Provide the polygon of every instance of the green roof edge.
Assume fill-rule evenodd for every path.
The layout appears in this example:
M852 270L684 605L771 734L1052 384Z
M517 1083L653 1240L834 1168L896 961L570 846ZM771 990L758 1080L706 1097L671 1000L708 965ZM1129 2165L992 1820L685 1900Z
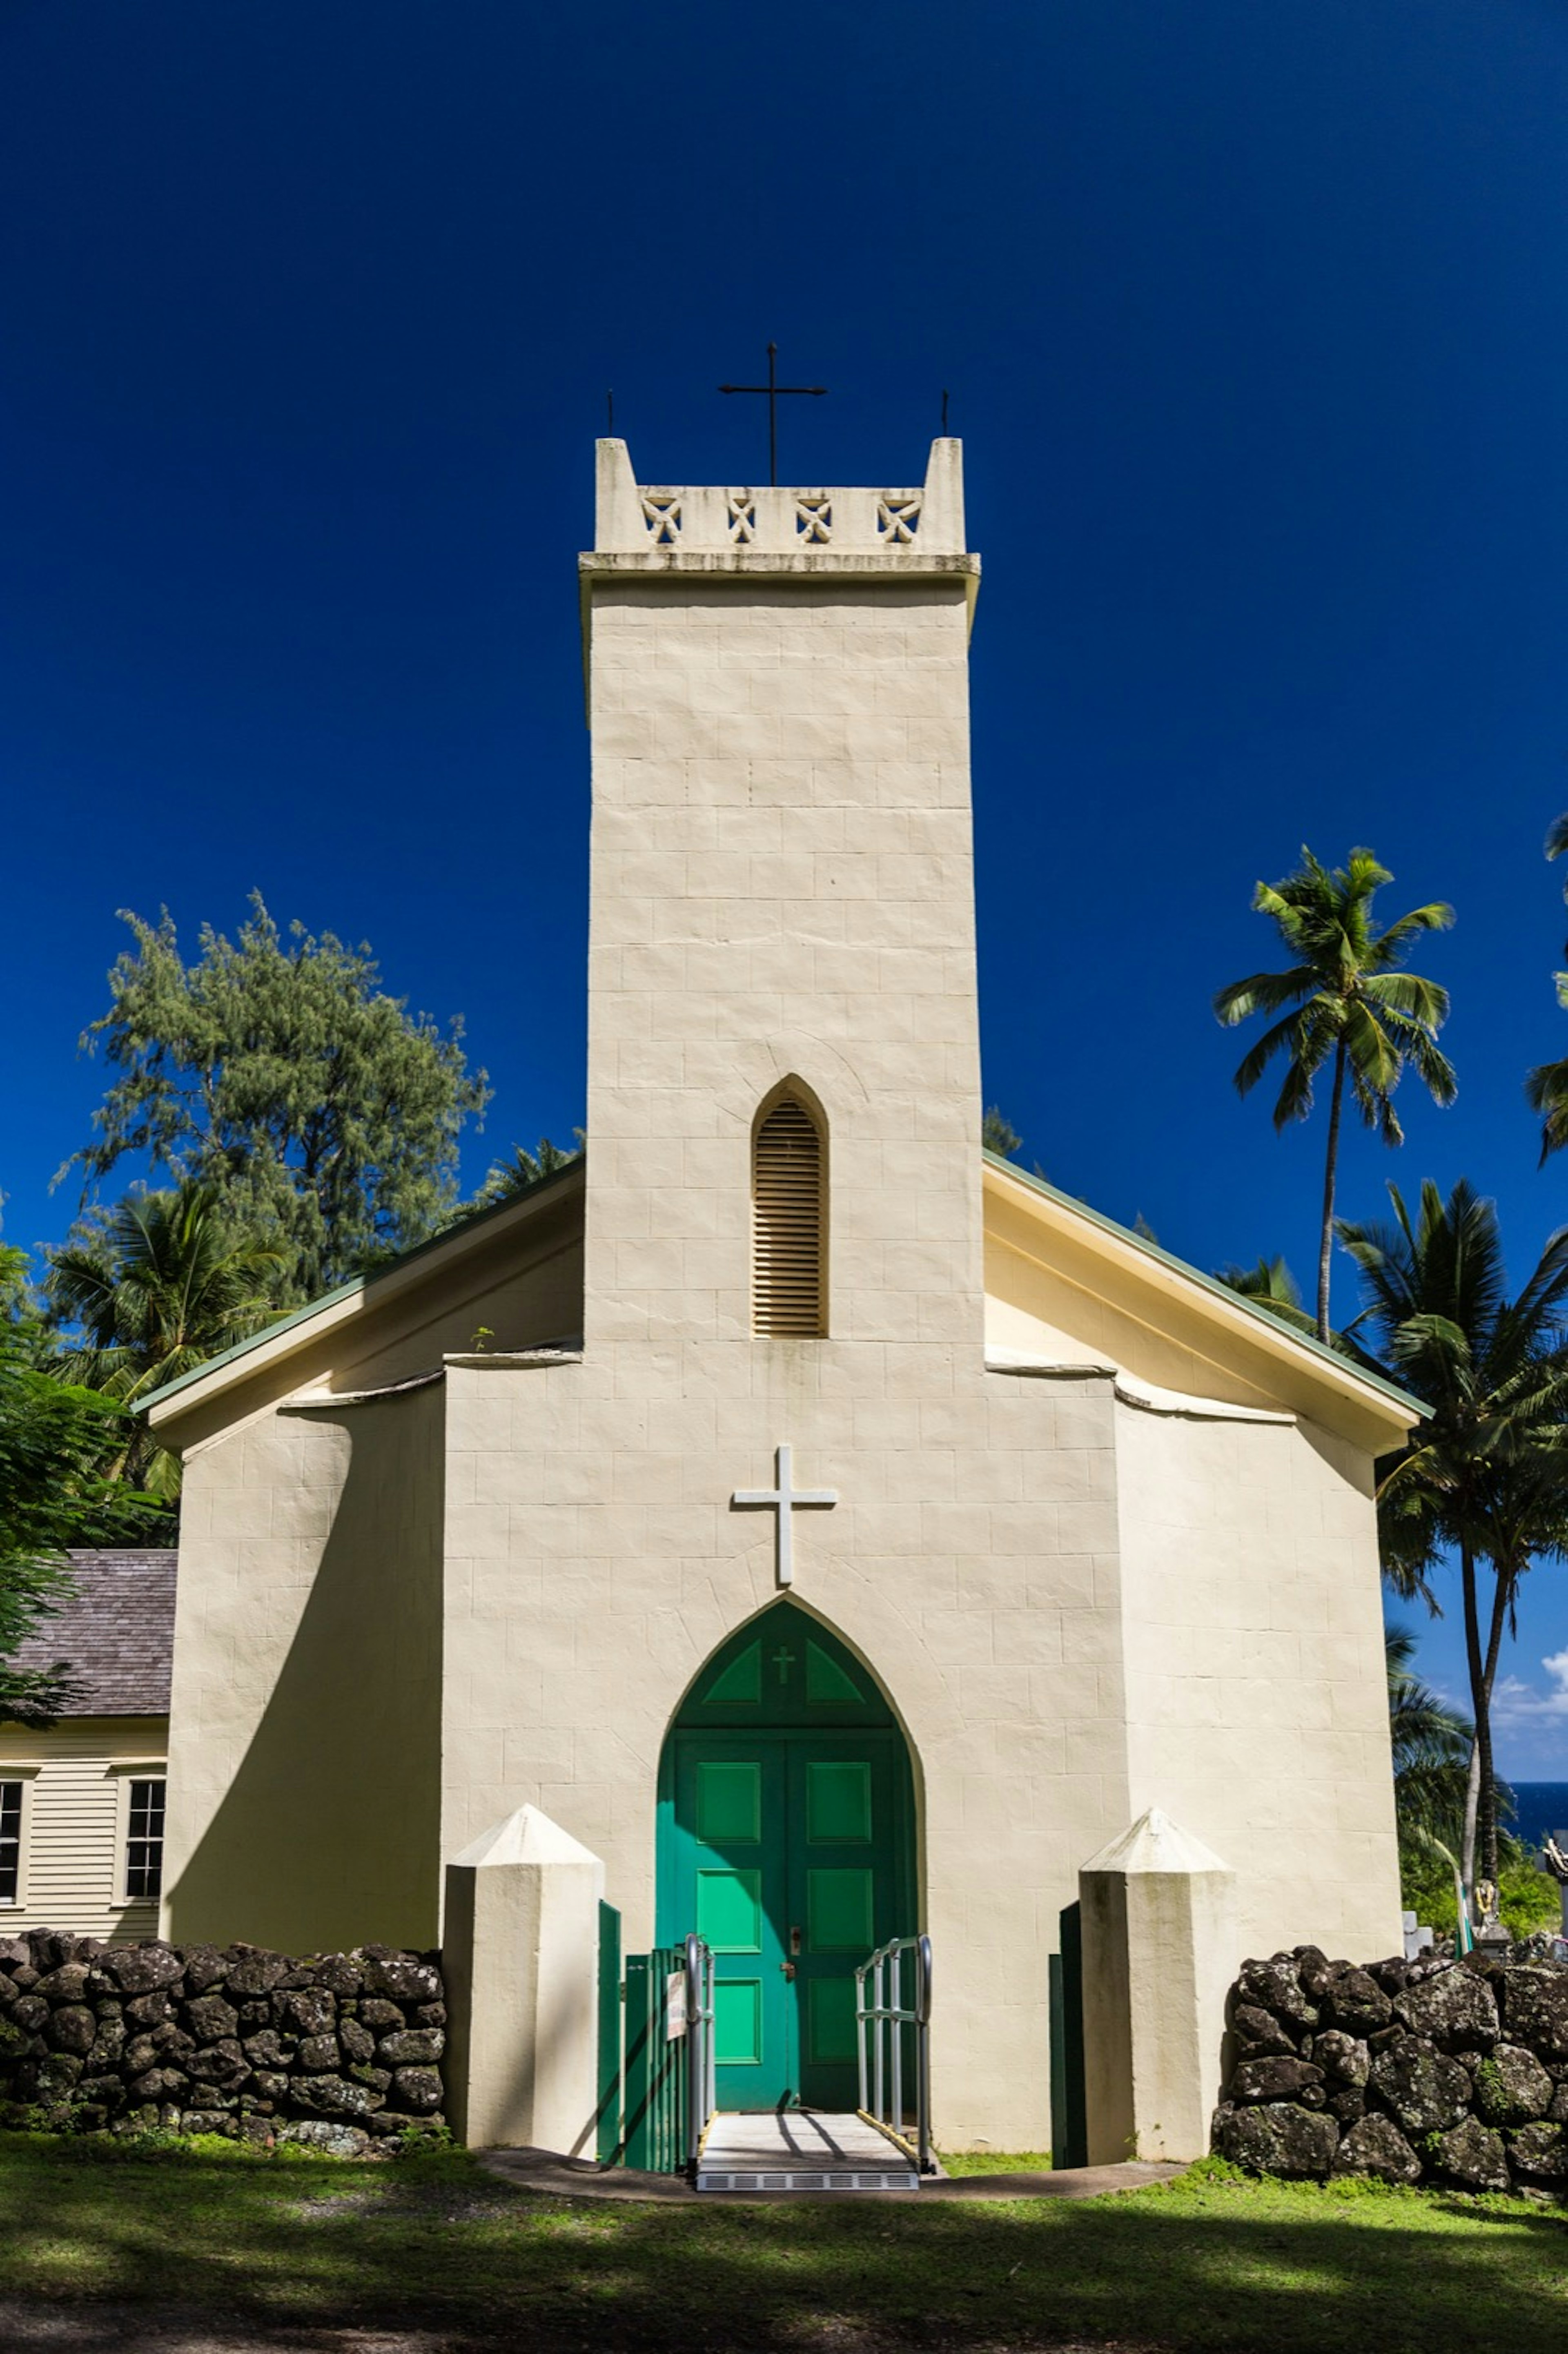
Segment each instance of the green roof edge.
M1417 1420L1429 1419L1433 1409L1403 1389L1307 1334L1299 1333L1252 1300L1044 1179L1032 1174L984 1146L981 1159L1027 1188L1067 1209L1234 1309L1238 1309L1341 1373L1349 1373L1409 1410ZM136 1407L142 1414L221 1368L238 1360L327 1308L366 1291L372 1285L442 1247L456 1237L493 1221L581 1170L586 1156L578 1151L561 1166L501 1202L461 1215L440 1232L370 1272L355 1276L147 1395Z
M1234 1308L1239 1308L1271 1330L1342 1373L1351 1374L1410 1410L1416 1419L1429 1419L1434 1409L1378 1373L1371 1372L1313 1336L1297 1331L1266 1309L1168 1251L1042 1178L1031 1174L990 1149L982 1147L982 1159L1033 1191L1066 1208L1157 1262L1168 1267Z
M364 1292L372 1285L443 1246L457 1236L494 1220L583 1168L585 1155L579 1150L558 1167L499 1202L461 1214L436 1234L366 1273L359 1274L281 1318L139 1400L135 1410L141 1414L221 1368L238 1360L328 1307Z

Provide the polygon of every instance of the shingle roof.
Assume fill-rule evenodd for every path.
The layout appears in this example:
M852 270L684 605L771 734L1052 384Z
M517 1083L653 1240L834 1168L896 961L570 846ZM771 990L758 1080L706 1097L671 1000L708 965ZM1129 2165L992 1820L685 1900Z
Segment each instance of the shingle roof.
M15 1654L16 1664L38 1670L66 1660L81 1692L62 1713L67 1716L160 1716L168 1714L177 1560L175 1549L95 1550L72 1551L69 1556L77 1587L76 1596L57 1614L41 1621Z

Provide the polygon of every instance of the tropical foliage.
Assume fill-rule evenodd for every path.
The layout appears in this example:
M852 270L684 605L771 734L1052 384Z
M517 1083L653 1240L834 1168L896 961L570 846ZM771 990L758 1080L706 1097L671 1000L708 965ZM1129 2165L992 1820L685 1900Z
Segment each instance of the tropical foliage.
M1526 1097L1542 1120L1541 1162L1568 1144L1568 1056L1533 1067L1526 1078ZM1545 854L1551 861L1568 852L1568 811L1555 819L1546 837ZM1568 1010L1568 972L1559 971L1552 976L1559 1004Z
M1428 1180L1414 1214L1392 1184L1393 1220L1341 1224L1338 1233L1359 1269L1364 1303L1347 1337L1381 1371L1425 1402L1430 1414L1404 1449L1381 1465L1378 1495L1385 1573L1399 1592L1432 1596L1431 1579L1451 1550L1457 1559L1476 1739L1460 1850L1465 1883L1499 1876L1499 1830L1492 1758L1491 1702L1501 1641L1520 1581L1533 1561L1562 1553L1568 1543L1564 1472L1568 1466L1568 1229L1554 1235L1519 1295L1510 1299L1496 1208L1461 1179L1446 1200Z
M545 1177L569 1165L580 1157L584 1143L580 1130L575 1150L558 1148L546 1137L540 1138L536 1153L514 1144L510 1159L493 1164L483 1183L469 1207L474 1209L489 1207L525 1193Z
M48 1261L44 1288L52 1324L68 1335L59 1355L61 1371L127 1408L254 1332L276 1314L279 1281L287 1263L282 1250L255 1242L229 1223L216 1188L188 1180L173 1191L132 1193L104 1219L88 1225ZM179 1461L156 1444L143 1419L127 1422L118 1468L124 1476L166 1501L179 1492Z
M1316 1329L1321 1340L1330 1338L1330 1276L1341 1116L1347 1082L1364 1123L1392 1146L1404 1137L1392 1096L1408 1062L1439 1104L1450 1103L1457 1090L1453 1069L1436 1044L1436 1034L1449 1010L1446 992L1432 981L1401 969L1419 938L1453 923L1453 908L1436 902L1414 909L1380 932L1373 916L1374 895L1393 877L1367 849L1353 849L1345 867L1328 871L1304 846L1299 867L1277 885L1256 884L1252 907L1272 919L1293 960L1282 972L1256 972L1219 991L1213 1003L1219 1021L1230 1027L1258 1014L1274 1018L1237 1067L1234 1083L1246 1095L1277 1056L1285 1056L1285 1074L1273 1114L1276 1129L1307 1117L1313 1106L1315 1083L1326 1065L1332 1071L1318 1271Z
M1312 1336L1316 1331L1315 1320L1302 1307L1299 1288L1283 1256L1270 1259L1261 1257L1252 1268L1233 1263L1214 1270L1215 1279L1245 1299L1266 1310L1295 1331Z
M1415 1637L1407 1628L1391 1627L1384 1632L1403 1904L1439 1934L1453 1932L1458 1916L1455 1877L1463 1837L1474 1744L1474 1727L1421 1681L1414 1670ZM1519 1840L1499 1829L1497 1874L1500 1917L1517 1937L1557 1925L1561 1916L1557 1887ZM1512 1818L1514 1805L1512 1792L1500 1780L1493 1787L1498 1818Z
M122 1440L125 1416L112 1402L84 1387L61 1382L40 1368L37 1333L23 1313L0 1316L0 1718L46 1726L70 1695L67 1665L25 1670L14 1664L17 1648L71 1593L67 1548L136 1532L141 1500L111 1487L103 1477L105 1462ZM16 1251L0 1250L0 1289L19 1299L24 1262Z
M1505 1833L1500 1836L1497 1882L1499 1916L1516 1938L1558 1928L1562 1915L1557 1884L1540 1870L1521 1844ZM1401 1903L1440 1935L1452 1935L1457 1924L1457 1905L1453 1870L1442 1852L1401 1845Z
M484 1074L467 1071L459 1021L446 1032L384 991L371 951L292 925L285 939L257 894L235 942L204 926L196 962L185 965L167 912L154 926L126 912L133 941L110 971L111 1006L84 1034L84 1047L100 1045L116 1075L95 1118L96 1138L76 1156L90 1195L127 1156L143 1156L154 1175L197 1181L220 1193L228 1219L283 1256L281 1295L289 1303L317 1295L375 1257L411 1246L437 1229L455 1209L458 1141L466 1119L481 1115L488 1097Z
M1471 1755L1474 1748L1474 1726L1427 1686L1415 1671L1416 1638L1407 1627L1391 1626L1385 1629L1385 1656L1396 1810L1402 1845L1429 1851L1434 1841L1457 1851L1462 1842Z

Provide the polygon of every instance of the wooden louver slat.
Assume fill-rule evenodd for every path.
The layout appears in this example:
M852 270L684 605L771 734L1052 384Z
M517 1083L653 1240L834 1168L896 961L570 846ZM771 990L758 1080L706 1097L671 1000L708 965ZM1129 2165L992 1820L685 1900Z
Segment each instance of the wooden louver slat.
M754 1214L753 1327L758 1336L814 1337L822 1333L822 1151L818 1126L803 1104L787 1096L775 1104L758 1126L754 1143L753 1197Z

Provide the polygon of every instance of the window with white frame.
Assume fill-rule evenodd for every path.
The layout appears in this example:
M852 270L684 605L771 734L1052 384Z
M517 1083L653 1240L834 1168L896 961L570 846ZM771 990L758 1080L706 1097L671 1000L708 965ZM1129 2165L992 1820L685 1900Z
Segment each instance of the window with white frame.
M25 1785L22 1780L0 1778L0 1906L15 1906L20 1900L22 1824Z
M162 1776L128 1776L124 1855L124 1896L127 1903L156 1902L161 1894L164 1840L165 1783Z

